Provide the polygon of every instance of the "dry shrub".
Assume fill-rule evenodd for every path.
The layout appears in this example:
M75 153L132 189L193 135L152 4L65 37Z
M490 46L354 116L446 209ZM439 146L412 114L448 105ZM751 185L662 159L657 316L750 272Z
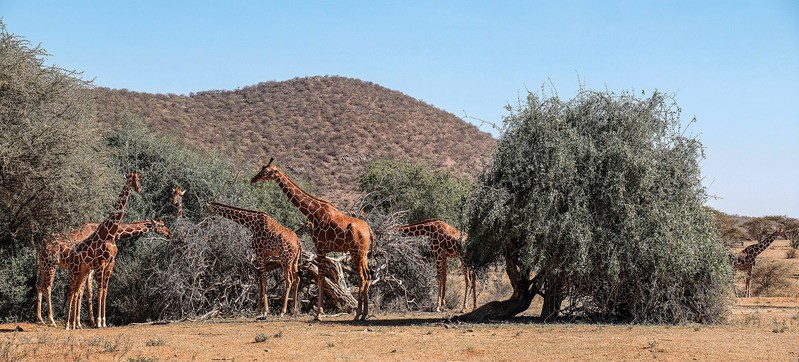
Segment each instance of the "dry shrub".
M777 261L773 261L756 265L753 270L751 280L752 291L753 295L770 297L785 296L794 296L798 295L796 289L791 281L792 268L790 264Z

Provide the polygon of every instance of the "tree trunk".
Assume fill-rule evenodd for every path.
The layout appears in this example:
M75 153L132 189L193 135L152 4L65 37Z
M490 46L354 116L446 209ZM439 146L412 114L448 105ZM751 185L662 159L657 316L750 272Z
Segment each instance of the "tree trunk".
M528 309L534 297L539 292L541 279L541 273L530 280L531 270L521 265L518 259L514 260L506 257L506 272L510 280L513 290L512 296L508 300L490 302L480 307L469 313L455 317L456 320L477 322L481 321L511 318Z
M548 277L544 283L542 295L544 300L540 316L545 321L553 319L559 315L564 297L564 285L563 278L558 275Z

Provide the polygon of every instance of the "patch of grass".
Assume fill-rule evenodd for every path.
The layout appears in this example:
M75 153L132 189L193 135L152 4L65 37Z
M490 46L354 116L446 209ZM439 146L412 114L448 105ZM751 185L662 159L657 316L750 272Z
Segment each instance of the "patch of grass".
M275 338L281 338L283 335L283 331L281 331L283 330L279 331L272 336Z
M129 362L156 362L159 360L158 359L154 357L144 356L139 356L137 357L131 357L126 360Z
M797 258L799 253L799 249L792 247L786 253L786 258L789 259L793 259Z
M255 343L262 343L268 340L268 336L264 333L257 333L255 337Z
M146 346L161 346L165 345L165 340L161 338L156 338L154 339L150 338L152 339L148 339L146 343Z
M327 342L327 347L331 348L335 346L334 342L330 341Z
M775 333L784 333L788 328L787 323L783 320L781 323L774 319L772 327L772 332Z

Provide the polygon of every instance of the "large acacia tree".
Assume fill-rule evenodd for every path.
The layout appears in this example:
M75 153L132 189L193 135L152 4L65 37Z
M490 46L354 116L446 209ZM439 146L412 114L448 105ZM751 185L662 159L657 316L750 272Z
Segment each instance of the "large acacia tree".
M699 163L703 156L703 147L695 137L686 137L680 122L680 109L669 95L657 92L646 98L627 93L619 94L581 90L573 100L529 94L525 102L507 116L493 161L480 177L469 217L468 261L479 268L504 260L514 293L509 300L490 303L464 317L478 319L510 317L526 310L537 294L544 296L542 317L551 318L563 313L595 319L656 322L711 321L721 318L726 310L725 293L729 285L730 273L726 251L714 228L713 216L703 205L707 197L701 182Z
M68 226L102 214L103 201L109 200L110 172L100 150L100 138L90 113L89 90L92 84L81 79L78 73L44 64L47 54L43 49L31 46L27 40L8 33L4 25L0 22L0 247L9 245L12 240L37 240L43 235L64 230Z

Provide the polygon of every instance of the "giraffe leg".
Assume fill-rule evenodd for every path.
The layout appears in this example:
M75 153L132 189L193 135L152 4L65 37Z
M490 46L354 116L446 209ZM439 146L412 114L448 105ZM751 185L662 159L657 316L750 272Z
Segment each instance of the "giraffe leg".
M96 327L96 322L93 309L93 285L92 281L95 276L94 270L90 270L87 279L86 286L87 302L89 321L91 327Z
M283 317L287 311L288 301L290 295L292 283L292 273L291 266L286 263L286 265L281 265L283 269L285 276L285 291L282 309L280 316Z
M100 301L98 298L98 312L102 314L102 319L98 319L98 323L101 323L102 328L107 328L106 312L108 289L110 279L115 263L113 259L108 263L108 266L104 269L102 281L103 286L102 303L102 307L99 306Z
M467 267L462 257L461 259L461 263L463 271L464 276L465 288L463 303L462 308L460 312L463 313L466 311L467 302L469 294L470 288L470 277L469 270Z
M52 292L52 288L47 288L46 291L47 296L46 297L47 299L48 317L49 322L52 326L56 326L53 315Z
M368 315L368 292L370 281L370 276L368 270L367 255L359 251L359 252L351 254L354 264L354 266L357 271L359 278L358 305L356 311L355 320L365 320Z
M745 297L748 298L750 297L751 276L751 268L748 272L746 280L746 286Z
M41 291L37 290L37 322L41 324L45 324L42 318L41 310L42 302L42 295L43 295Z
M437 301L436 308L436 312L441 312L441 308L444 304L444 298L446 291L447 264L446 257L441 256L437 256L436 261L437 272L438 286Z
M325 258L325 254L322 252L317 252L317 262L318 270L316 278L318 295L317 298L317 307L316 314L314 320L318 321L323 313L323 308L322 304L323 300L323 290L324 292L323 283L323 271L322 271Z
M473 305L472 310L476 310L476 272L470 270L472 289Z
M267 297L267 277L264 266L258 271L260 272L259 281L260 288L259 301L263 308L263 312L262 317L265 318L269 315L269 303Z
M36 285L37 295L37 322L44 324L44 321L41 313L44 294L48 295L47 296L48 320L55 326L52 309L51 298L50 299L52 285L56 269L55 265L49 265L48 263L40 264L40 271L38 280Z
M298 289L300 281L299 278L298 266L295 265L292 272L293 276L292 280L293 296L293 304L292 313L295 317L298 313Z

